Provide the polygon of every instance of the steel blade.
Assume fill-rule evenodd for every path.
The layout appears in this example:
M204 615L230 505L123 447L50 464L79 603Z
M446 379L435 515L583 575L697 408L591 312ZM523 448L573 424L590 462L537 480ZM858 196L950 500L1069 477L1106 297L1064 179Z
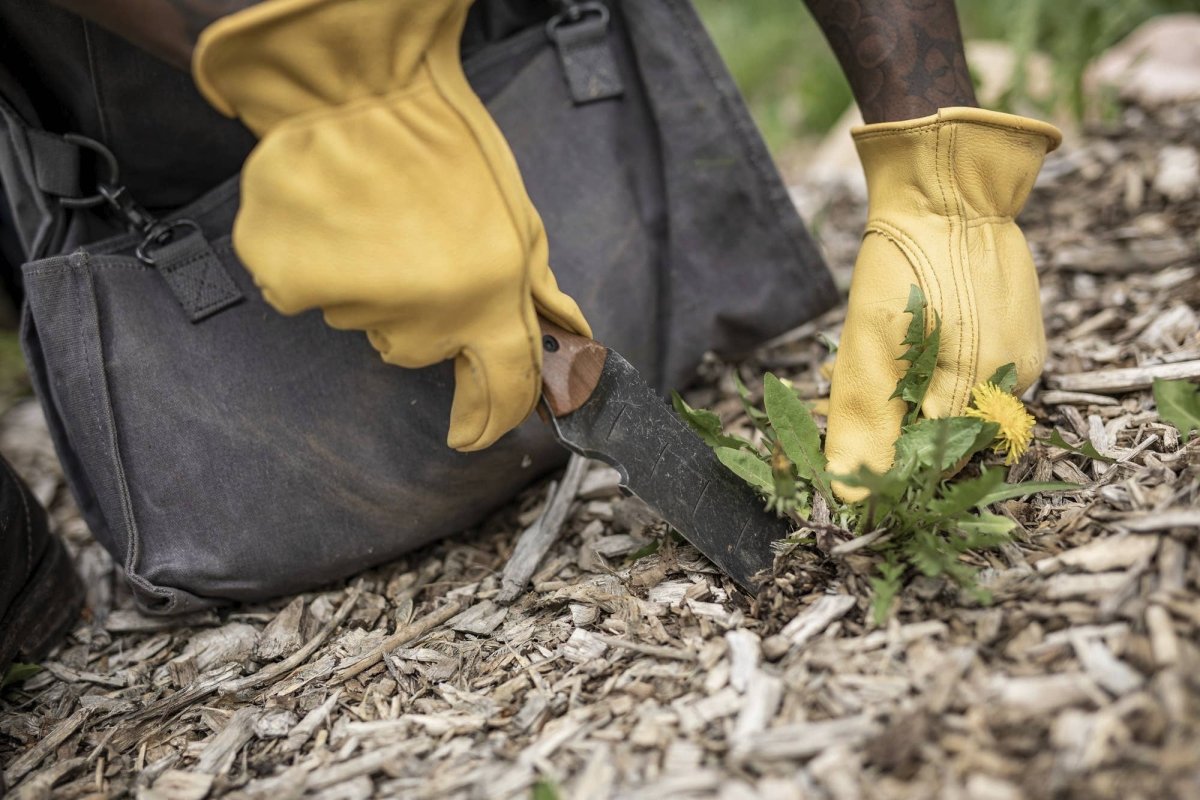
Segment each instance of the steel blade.
M756 492L721 464L711 449L693 433L647 385L632 365L617 353L609 349L597 388L583 406L560 418L550 415L558 440L569 450L610 464L620 472L623 486L641 499L744 589L755 590L754 575L772 564L772 542L785 538L794 527L790 521L768 512Z

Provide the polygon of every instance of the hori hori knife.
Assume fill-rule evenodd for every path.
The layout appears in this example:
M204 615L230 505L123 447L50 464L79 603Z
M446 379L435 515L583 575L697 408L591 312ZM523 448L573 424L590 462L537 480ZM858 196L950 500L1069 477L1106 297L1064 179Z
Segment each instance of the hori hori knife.
M710 448L692 433L621 355L592 340L572 334L543 320L543 416L548 418L558 440L570 451L610 464L622 474L621 486L639 497L740 586L753 592L756 574L772 565L772 543L786 537L795 528L791 521L768 512L758 494L719 462Z

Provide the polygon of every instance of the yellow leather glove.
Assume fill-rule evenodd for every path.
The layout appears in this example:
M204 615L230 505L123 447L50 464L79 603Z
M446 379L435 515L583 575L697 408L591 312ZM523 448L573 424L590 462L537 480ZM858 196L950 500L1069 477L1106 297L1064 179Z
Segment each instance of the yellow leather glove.
M270 304L287 315L319 307L332 327L365 331L386 362L415 369L454 358L456 383L447 444L461 450L483 449L521 422L534 407L540 392L541 340L536 313L569 330L590 336L590 330L575 302L559 290L549 267L546 234L503 135L467 82L460 63L459 40L470 0L271 0L222 19L205 30L194 54L193 73L203 94L220 112L238 117L261 138L242 170L242 204L232 233L235 248Z
M901 344L910 318L904 311L911 285L917 284L942 322L941 342L936 367L921 410L928 417L960 415L967 406L972 388L1007 363L1015 363L1021 392L1040 376L1046 352L1037 275L1029 249L1014 219L1024 205L1046 155L1061 143L1061 134L1053 125L1017 116L971 108L945 108L926 118L862 126L852 131L868 185L868 221L852 280L848 310L832 381L826 450L832 472L849 475L862 464L880 473L891 466L905 408L903 400L890 398L908 363L896 360L907 349ZM862 499L866 491L835 484L840 496L851 501Z

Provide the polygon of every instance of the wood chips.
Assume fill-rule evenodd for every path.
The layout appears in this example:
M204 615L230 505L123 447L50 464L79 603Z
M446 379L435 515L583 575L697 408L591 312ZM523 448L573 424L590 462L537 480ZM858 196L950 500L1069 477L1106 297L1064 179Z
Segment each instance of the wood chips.
M998 509L1018 523L1018 541L977 560L995 602L983 607L945 582L917 579L905 590L890 621L876 628L868 615L871 550L824 536L819 554L781 554L773 580L757 599L742 595L689 546L676 544L635 499L621 498L613 471L595 464L577 466L553 501L564 535L550 538L536 521L548 487L534 487L477 532L444 542L328 591L166 621L138 616L108 557L90 540L65 490L35 405L24 403L5 417L0 444L51 509L56 529L67 537L90 589L87 616L39 674L0 698L0 760L13 797L264 798L524 798L542 781L564 798L831 798L1181 798L1200 797L1200 448L1158 418L1148 386L1156 375L1200 377L1200 189L1158 179L1161 147L1200 147L1200 105L1147 112L1130 107L1120 123L1068 145L1050 160L1022 222L1040 265L1050 350L1045 379L1030 395L1041 438L1057 426L1072 443L1088 438L1112 465L1039 444L1015 467L1015 478L1076 481L1080 491L1003 503ZM810 397L827 393L821 334L836 336L840 311L785 336L744 364L705 363L706 384L690 398L738 424L735 373L755 388L766 368L788 376ZM863 203L849 190L822 186L817 230L844 284L863 220Z

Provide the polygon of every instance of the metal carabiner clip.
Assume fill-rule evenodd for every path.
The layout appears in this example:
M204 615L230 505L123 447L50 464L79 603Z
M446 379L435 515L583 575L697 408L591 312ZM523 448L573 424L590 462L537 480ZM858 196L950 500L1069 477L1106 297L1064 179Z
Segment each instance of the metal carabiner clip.
M588 2L565 2L561 4L564 10L546 22L546 33L552 40L558 28L564 25L572 25L580 22L589 16L597 16L602 26L607 26L611 16L611 12L603 3L592 0Z
M136 257L148 266L155 266L155 260L151 253L151 247L158 248L166 245L175 240L178 231L185 230L200 232L200 226L189 218L166 222L156 222L150 227L142 241L135 250Z

